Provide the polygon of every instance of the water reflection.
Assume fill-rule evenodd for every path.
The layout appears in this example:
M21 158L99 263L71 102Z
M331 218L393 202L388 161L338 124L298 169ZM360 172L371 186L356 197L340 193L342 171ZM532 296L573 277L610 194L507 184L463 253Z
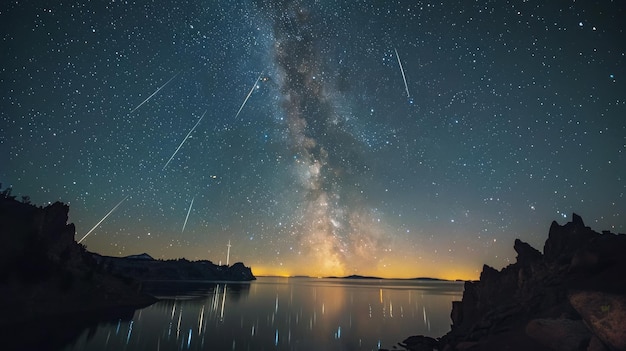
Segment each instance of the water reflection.
M463 287L461 283L431 282L291 278L261 278L255 282L242 284L216 283L193 286L145 286L160 296L170 298L136 312L131 320L120 319L114 324L101 324L94 330L82 334L67 350L376 350L380 347L391 347L409 335L418 334L440 336L449 330L451 302L461 298Z
M67 314L62 316L41 316L35 320L19 323L0 325L0 338L3 350L61 350L71 344L81 335L90 340L101 329L124 323L132 323L136 310L132 308L118 308L105 311L99 311L84 313Z

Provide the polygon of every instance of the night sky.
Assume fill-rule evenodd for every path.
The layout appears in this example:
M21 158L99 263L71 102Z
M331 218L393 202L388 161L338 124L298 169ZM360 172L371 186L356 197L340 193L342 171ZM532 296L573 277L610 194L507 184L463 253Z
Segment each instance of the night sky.
M156 258L208 259L226 264L227 244L231 241L230 264L241 260L258 274L323 276L355 274L400 277L477 278L484 263L500 268L515 260L514 239L519 238L542 250L551 221L566 223L574 211L595 231L626 232L626 5L621 1L326 1L27 1L3 1L0 8L0 180L3 188L13 186L13 195L27 195L38 206L60 200L70 205L70 218L88 250L115 257L146 252Z

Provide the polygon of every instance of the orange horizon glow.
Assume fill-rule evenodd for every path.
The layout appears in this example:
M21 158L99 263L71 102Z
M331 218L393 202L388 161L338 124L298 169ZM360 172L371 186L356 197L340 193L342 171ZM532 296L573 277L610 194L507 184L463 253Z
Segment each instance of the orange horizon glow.
M453 261L446 257L441 257L422 253L418 255L403 245L398 245L391 253L380 256L358 255L338 261L332 257L328 261L326 256L313 253L304 253L300 255L285 256L278 260L274 257L268 258L250 250L249 246L237 245L238 249L230 251L230 265L239 262L250 268L255 276L267 276L290 277L300 276L315 277L343 277L353 275L376 277L387 279L400 279L431 278L447 280L477 280L480 275L484 261L497 269L500 265L489 262L483 257L459 257ZM110 247L105 250L98 250L100 254L122 257L131 253L146 252L156 259L171 259L184 258L191 261L198 260L209 260L215 264L225 264L227 256L226 244L207 254L207 246L199 245L193 248L181 247L170 248L167 253L163 252L159 253L139 246L139 241L136 247L126 247L126 252L116 252ZM90 237L92 241L102 240L100 236Z
M434 272L430 274L422 272L408 270L404 271L394 270L386 270L388 271L376 270L368 271L337 274L328 273L328 274L310 269L289 269L285 267L275 268L277 267L257 266L253 265L251 268L253 275L259 277L268 276L283 277L285 278L302 276L315 278L332 277L343 277L353 275L376 277L384 279L402 279L431 278L452 281L458 280L465 281L477 280L480 274L469 270L463 271L464 270L451 269Z
M387 279L399 279L432 278L452 281L457 280L478 280L483 264L474 262L438 262L432 257L422 260L410 262L401 256L381 258L377 261L372 260L349 262L350 267L340 266L330 266L316 257L300 257L286 260L281 264L272 264L266 260L247 254L241 256L236 254L230 256L230 265L239 262L250 268L254 276L261 276L294 277L298 276L317 277L343 277L353 275L376 277ZM148 252L153 257L157 259L173 259L184 258L191 261L207 259L216 264L226 264L225 260L219 260L209 257L202 257L201 253L189 252L189 250L182 250L172 255L154 255ZM126 255L119 253L103 250L98 254L122 257ZM141 250L132 250L136 252L141 252Z

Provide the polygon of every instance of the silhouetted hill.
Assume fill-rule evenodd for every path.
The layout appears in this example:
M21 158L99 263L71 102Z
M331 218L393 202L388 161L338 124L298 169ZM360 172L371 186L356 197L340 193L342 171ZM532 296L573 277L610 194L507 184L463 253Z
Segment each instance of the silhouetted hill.
M201 280L224 281L250 281L256 279L252 273L251 269L240 262L234 264L230 266L222 265L216 265L207 260L193 261L189 261L185 259L171 260L156 260L146 254L118 257L102 256L97 254L93 254L95 259L104 271L142 281L182 281Z
M374 280L380 280L385 278L376 277L372 276L352 275L348 275L350 276L339 277L335 276L330 276L325 278L330 279L355 279Z
M150 255L146 253L141 253L143 254L125 256L124 258L129 259L148 260L155 260Z

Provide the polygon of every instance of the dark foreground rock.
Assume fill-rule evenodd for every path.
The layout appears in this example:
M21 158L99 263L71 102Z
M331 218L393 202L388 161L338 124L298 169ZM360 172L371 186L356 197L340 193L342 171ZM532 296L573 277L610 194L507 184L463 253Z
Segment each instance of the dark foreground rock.
M478 281L466 283L462 301L453 303L451 315L452 322L451 331L434 342L429 338L410 338L398 344L407 350L616 350L626 350L626 235L607 232L598 233L585 226L582 218L574 213L572 221L562 226L553 221L542 253L517 238L513 246L518 255L516 262L499 271L485 265Z

